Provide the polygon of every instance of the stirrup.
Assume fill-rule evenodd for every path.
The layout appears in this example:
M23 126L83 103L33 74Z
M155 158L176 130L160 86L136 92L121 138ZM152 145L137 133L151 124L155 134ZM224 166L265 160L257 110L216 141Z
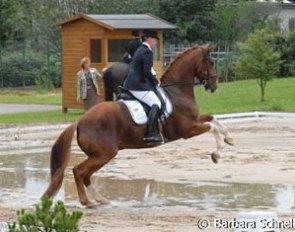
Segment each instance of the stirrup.
M164 142L162 139L162 138L155 136L150 136L152 137L148 137L144 138L144 141L146 141L148 145L156 145L163 144Z

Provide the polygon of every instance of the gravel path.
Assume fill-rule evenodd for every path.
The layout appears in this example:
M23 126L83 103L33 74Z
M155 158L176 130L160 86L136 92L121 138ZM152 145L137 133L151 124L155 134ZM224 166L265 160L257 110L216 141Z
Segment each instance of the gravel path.
M37 112L48 111L57 110L61 108L60 106L54 105L41 105L23 104L0 104L0 114L20 113L31 112Z

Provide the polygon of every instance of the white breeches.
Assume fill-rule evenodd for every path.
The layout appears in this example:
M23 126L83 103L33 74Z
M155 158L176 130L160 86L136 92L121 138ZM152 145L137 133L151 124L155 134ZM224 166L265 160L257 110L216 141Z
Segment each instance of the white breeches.
M130 90L131 94L135 97L141 101L145 103L149 106L152 107L155 103L161 110L161 102L157 96L154 91L138 91Z

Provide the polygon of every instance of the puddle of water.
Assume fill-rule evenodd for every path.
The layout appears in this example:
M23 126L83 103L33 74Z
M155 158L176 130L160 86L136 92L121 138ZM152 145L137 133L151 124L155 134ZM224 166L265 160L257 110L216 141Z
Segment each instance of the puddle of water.
M178 209L182 208L190 210L198 209L207 210L229 211L246 210L255 210L260 209L282 211L294 209L295 187L288 185L246 184L211 182L203 182L191 183L187 181L182 181L179 183L158 182L154 180L140 179L118 179L114 177L104 177L94 176L93 183L100 192L110 200L110 205L104 207L117 207L121 208L132 207L144 207ZM0 157L0 206L15 207L23 207L30 206L38 201L48 184L49 176L49 168L48 170L49 159L49 155L9 155ZM77 197L75 184L72 175L68 175L65 179L64 184L56 199L64 200L69 205L78 205L78 201Z

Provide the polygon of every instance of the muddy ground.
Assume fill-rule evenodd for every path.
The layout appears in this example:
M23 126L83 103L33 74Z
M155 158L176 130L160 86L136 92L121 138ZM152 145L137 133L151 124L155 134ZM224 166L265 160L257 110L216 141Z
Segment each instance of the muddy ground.
M226 146L224 150L219 164L213 164L210 158L210 152L215 149L215 142L211 134L204 135L187 140L180 140L154 149L142 150L125 150L120 152L116 158L95 175L120 179L146 179L169 183L196 183L200 181L214 183L236 183L274 185L278 186L285 185L291 187L291 205L294 200L295 172L295 125L294 120L271 119L260 119L255 121L237 122L226 122L235 140L235 147ZM203 208L185 207L178 207L174 202L174 207L109 207L103 206L93 210L81 208L72 203L76 198L71 197L71 202L67 205L72 209L84 210L85 216L81 222L81 228L86 231L105 231L109 232L118 231L160 231L198 231L197 221L204 217L212 221L217 218L232 220L236 216L236 211L243 211L256 210L254 202L248 207L238 204L241 198L233 195L230 203L235 205L228 208L209 207L205 203ZM66 125L51 126L41 125L37 128L18 127L8 128L4 126L0 129L0 168L5 165L8 156L32 154L48 153L53 141L64 127ZM10 221L14 219L15 211L23 206L22 202L26 200L26 195L22 194L14 198L0 193L0 221ZM278 212L281 219L288 220L291 216L295 217L294 206L277 208L272 201L272 207L266 209ZM71 167L82 160L84 156L78 155L73 155ZM260 190L265 192L253 192L261 195L265 194L266 199L270 196L267 188ZM43 168L44 179L49 178L48 168ZM70 167L67 173L66 180L72 180ZM211 228L206 231L233 231ZM81 153L74 143L73 147L74 153ZM15 197L20 189L14 188ZM48 158L41 162L48 163ZM210 197L206 202L210 204ZM280 231L294 231L286 229ZM43 128L47 128L46 133ZM4 168L0 172L5 172ZM245 197L247 203L247 193Z

